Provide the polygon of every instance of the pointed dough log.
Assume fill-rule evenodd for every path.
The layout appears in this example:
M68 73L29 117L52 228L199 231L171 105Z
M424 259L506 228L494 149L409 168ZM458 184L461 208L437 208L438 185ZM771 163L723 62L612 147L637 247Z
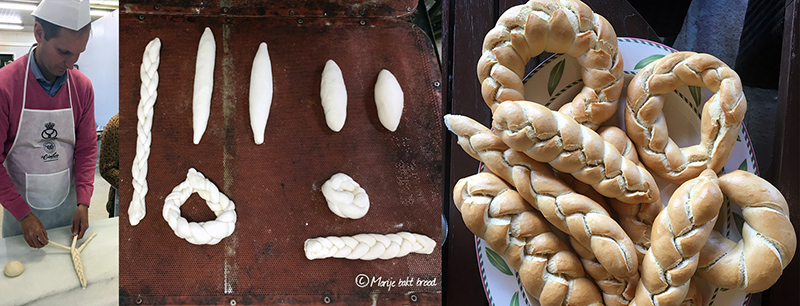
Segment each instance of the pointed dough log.
M394 75L384 68L379 74L375 87L374 94L380 123L390 131L394 132L397 128L401 117L404 104L403 91Z
M271 106L273 95L273 82L271 62L266 43L262 42L259 47L254 59L251 72L250 89L249 101L250 121L256 144L262 144L264 141L265 130Z
M338 65L332 60L328 60L326 63L322 73L320 90L321 104L323 108L327 125L333 132L339 132L342 128L345 122L347 105L347 93L342 73Z
M213 89L214 70L216 46L214 36L210 28L206 27L199 43L196 64L193 98L193 143L198 145L206 129L210 113L211 98Z

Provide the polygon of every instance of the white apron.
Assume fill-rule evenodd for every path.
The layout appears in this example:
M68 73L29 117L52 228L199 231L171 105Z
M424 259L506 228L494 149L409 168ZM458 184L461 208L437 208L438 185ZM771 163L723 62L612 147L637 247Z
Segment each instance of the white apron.
M34 46L29 54L25 75L23 94L23 104L16 136L5 160L4 165L16 189L30 207L33 213L42 223L46 229L71 225L73 220L77 202L73 173L75 134L72 97L69 77L66 83L70 104L70 108L51 110L26 109L26 104L28 77ZM20 223L6 210L3 215L2 237L7 237L22 234ZM42 88L31 88L35 90Z

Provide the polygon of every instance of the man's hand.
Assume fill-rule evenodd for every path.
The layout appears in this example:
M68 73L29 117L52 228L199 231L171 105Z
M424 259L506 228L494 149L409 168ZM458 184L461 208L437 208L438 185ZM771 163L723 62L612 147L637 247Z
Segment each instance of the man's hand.
M41 222L33 213L29 213L29 214L19 221L20 223L25 241L27 242L30 247L37 248L41 248L50 242L49 241L46 230Z
M88 223L88 206L85 204L78 204L74 217L73 222L71 229L73 236L78 236L78 239L82 239L85 233L89 226Z

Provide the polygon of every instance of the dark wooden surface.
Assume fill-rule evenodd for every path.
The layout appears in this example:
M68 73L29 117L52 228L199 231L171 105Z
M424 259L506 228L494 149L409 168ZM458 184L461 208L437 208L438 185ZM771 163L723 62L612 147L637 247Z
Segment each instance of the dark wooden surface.
M789 205L791 219L794 226L795 232L800 232L800 210L797 206L800 202L800 165L797 160L800 155L800 120L800 91L797 86L800 82L800 60L797 55L800 50L800 1L794 0L787 0L785 10L784 29L778 97L776 130L771 182L781 190ZM764 294L764 305L800 305L800 264L796 255L776 284Z
M467 115L489 126L491 114L481 97L480 85L476 75L476 64L480 56L484 36L493 27L500 14L510 7L525 1L465 1L445 0L443 7L443 75L447 76L444 92L444 101L448 113ZM444 208L449 221L449 234L444 249L445 275L445 305L488 305L478 268L473 234L464 225L459 212L452 203L452 194L448 193L449 205ZM613 25L618 36L636 37L658 41L657 35L626 0L588 0L584 1L597 13L604 16ZM467 155L456 143L456 139L448 133L446 139L449 164L445 179L449 181L449 193L458 180L477 172L479 163Z

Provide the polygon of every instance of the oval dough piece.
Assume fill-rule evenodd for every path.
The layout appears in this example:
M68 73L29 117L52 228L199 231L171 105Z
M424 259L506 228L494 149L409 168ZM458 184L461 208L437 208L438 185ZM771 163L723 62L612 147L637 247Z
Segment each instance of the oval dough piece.
M271 62L266 43L262 42L259 46L258 50L253 61L250 84L249 106L251 127L254 135L255 144L261 144L264 142L265 130L271 106L273 95L273 80Z
M403 91L394 75L386 69L382 69L379 73L375 87L374 95L379 119L383 126L393 132L397 129L402 114L404 103Z
M18 276L24 272L24 267L22 263L18 261L12 261L5 266L4 270L4 274L9 277L14 277Z
M337 173L322 185L321 189L330 210L338 216L343 218L358 219L364 216L369 209L369 200L368 196L363 188L349 176L343 173Z
M339 132L342 128L345 122L347 105L347 93L342 73L338 65L332 60L328 60L325 65L324 69L322 73L320 90L321 104L323 108L327 125L333 132Z
M198 145L206 129L210 113L211 98L213 89L213 83L216 45L214 36L210 28L206 27L199 43L196 64L193 98L193 143Z

